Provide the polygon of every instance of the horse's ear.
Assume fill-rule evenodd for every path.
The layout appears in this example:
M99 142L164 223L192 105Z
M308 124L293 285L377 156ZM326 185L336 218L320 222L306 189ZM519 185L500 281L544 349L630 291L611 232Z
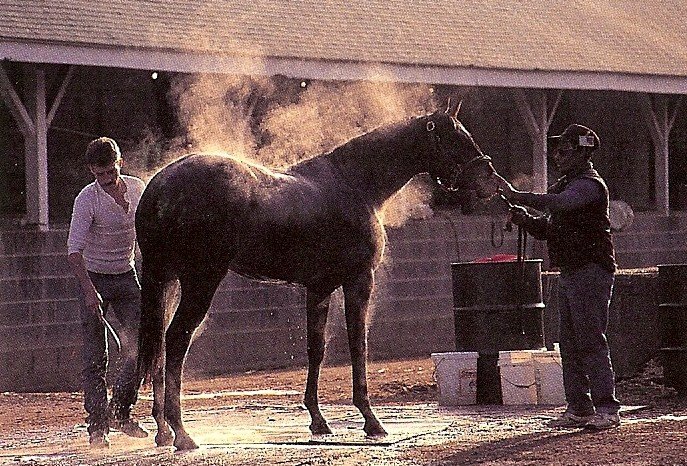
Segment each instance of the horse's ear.
M449 115L454 118L457 118L458 113L462 105L462 100L458 101L458 102L454 109L451 100L450 96L448 99L447 106L445 113Z
M454 118L457 118L457 116L461 108L462 104L462 100L460 100L457 105L455 111L453 115Z

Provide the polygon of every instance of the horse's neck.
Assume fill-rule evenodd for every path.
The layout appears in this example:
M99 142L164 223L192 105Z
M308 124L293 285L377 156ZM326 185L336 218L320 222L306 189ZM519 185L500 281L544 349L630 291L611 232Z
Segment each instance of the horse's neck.
M377 130L354 139L345 144L326 156L345 180L347 184L359 191L369 204L377 209L390 197L400 189L414 176L423 171L423 167L419 165L421 145L411 123Z

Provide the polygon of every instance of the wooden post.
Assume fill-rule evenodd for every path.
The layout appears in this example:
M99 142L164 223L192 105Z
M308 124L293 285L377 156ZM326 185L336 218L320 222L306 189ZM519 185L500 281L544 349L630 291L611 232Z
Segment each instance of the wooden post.
M547 157L548 150L547 145L547 135L549 127L554 116L562 95L562 90L557 90L550 110L547 98L547 93L545 90L539 91L529 91L535 94L531 102L528 96L523 89L514 89L513 92L517 106L524 120L527 129L533 144L533 163L532 170L534 181L533 191L545 193L548 185L547 174L548 170Z
M662 95L641 94L641 100L644 111L642 112L644 116L654 144L655 190L655 206L657 213L667 216L670 212L669 195L669 140L670 132L674 124L678 109L683 97L679 95L672 109L670 109L670 96Z
M74 69L71 65L62 83L49 112L46 112L46 96L45 69L32 65L25 65L24 82L27 103L25 107L1 64L0 66L0 93L16 122L24 138L25 152L26 223L37 225L40 230L47 230L49 221L48 181L47 140L48 128L58 108L67 86L72 77Z
M536 192L545 193L548 187L548 167L547 156L548 152L547 141L547 133L560 101L562 94L562 90L556 91L551 108L549 108L548 95L547 90L530 90L526 93L524 89L513 89L513 95L532 142L532 166L533 182L532 191ZM532 256L545 258L547 264L546 252L543 247L543 243L536 241L531 241ZM528 95L532 96L531 101Z
M46 107L45 80L45 71L41 67L30 71L27 66L27 73L25 73L25 83L27 99L27 111L34 124L34 131L24 138L25 146L25 169L26 191L26 223L37 225L42 230L48 230L48 178Z

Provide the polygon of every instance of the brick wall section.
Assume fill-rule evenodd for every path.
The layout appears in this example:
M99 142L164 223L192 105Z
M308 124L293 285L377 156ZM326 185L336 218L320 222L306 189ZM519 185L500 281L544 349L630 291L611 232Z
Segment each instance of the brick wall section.
M492 247L490 239L491 216L470 217L440 212L428 220L411 220L402 228L389 229L385 262L378 272L369 330L370 357L374 359L399 358L455 350L450 262L515 252L516 234L508 234L501 249ZM80 331L74 279L68 269L65 255L66 229L58 228L44 233L27 230L0 231L0 391L21 391L78 390L80 385ZM187 372L212 374L259 369L305 365L307 361L304 293L300 288L253 282L231 274L223 282L214 299L211 311L189 353ZM618 279L611 322L611 342L617 369L622 376L629 373L655 349L655 317L653 276L647 274ZM638 216L633 229L616 236L621 265L628 267L686 260L684 239L685 217L669 218L647 216ZM349 361L340 291L333 296L328 327L327 363ZM555 333L555 312L550 302L547 321L548 336ZM554 281L544 286L545 302L555 291ZM542 248L531 242L531 248Z

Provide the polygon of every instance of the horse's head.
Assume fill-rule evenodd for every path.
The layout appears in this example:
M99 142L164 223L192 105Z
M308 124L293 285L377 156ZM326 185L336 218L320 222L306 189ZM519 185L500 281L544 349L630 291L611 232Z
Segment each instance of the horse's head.
M451 191L475 191L480 198L487 198L496 194L498 186L495 181L495 171L491 163L491 158L482 152L468 131L456 117L461 104L452 109L449 102L448 108L444 111L438 111L422 118L427 135L429 151L428 170L431 177L444 189Z

